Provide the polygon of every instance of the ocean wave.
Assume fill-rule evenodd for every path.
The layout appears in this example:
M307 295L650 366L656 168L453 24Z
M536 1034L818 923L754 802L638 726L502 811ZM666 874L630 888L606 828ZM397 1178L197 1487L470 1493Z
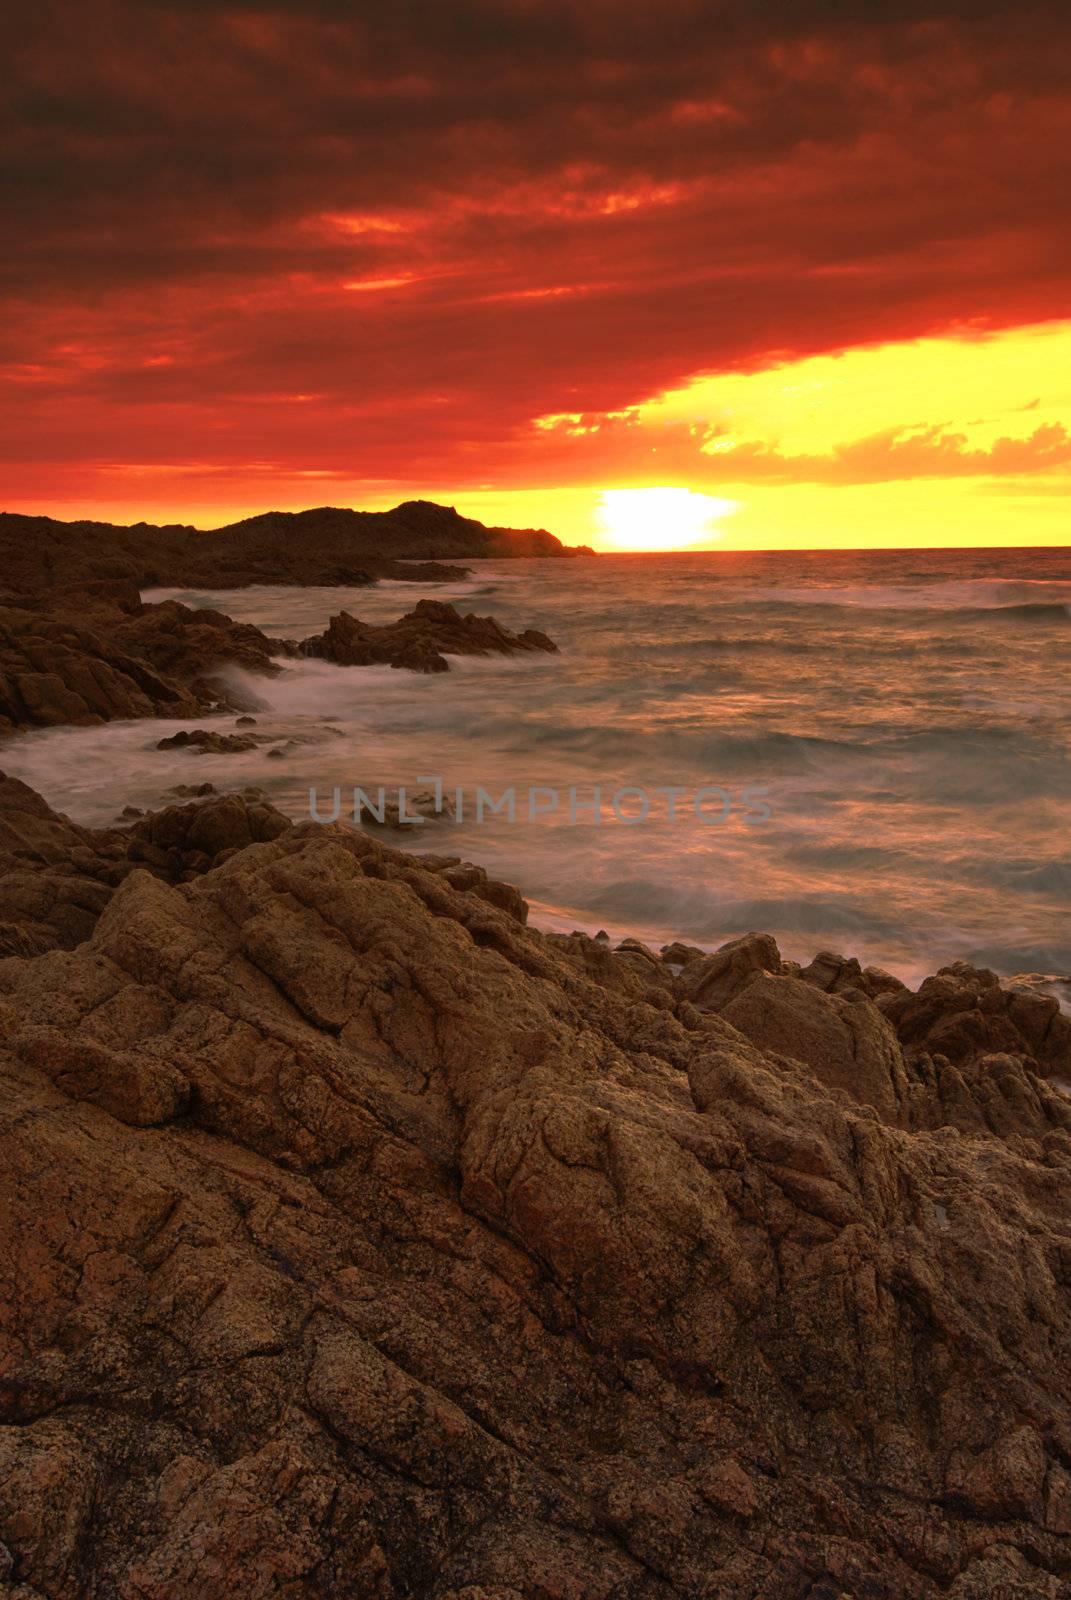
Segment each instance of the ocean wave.
M976 608L968 614L977 616L1016 618L1026 620L1071 622L1071 603L1053 601L1051 602L1029 602L997 606L990 608Z
M975 612L1052 605L1066 608L1071 606L1071 583L1063 579L1008 579L986 578L889 584L764 586L752 589L753 596L784 606L848 607L857 610L926 610Z

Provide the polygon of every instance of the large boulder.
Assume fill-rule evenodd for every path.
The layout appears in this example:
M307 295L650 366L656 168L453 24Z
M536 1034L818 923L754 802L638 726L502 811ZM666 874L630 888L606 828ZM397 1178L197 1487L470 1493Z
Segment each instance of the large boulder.
M780 974L784 967L776 941L768 934L750 933L729 941L712 954L694 957L686 963L678 981L678 989L685 998L701 1009L718 1010L758 973Z
M819 1081L875 1108L885 1117L896 1121L907 1099L908 1089L899 1043L888 1021L870 1000L857 990L851 997L825 993L800 978L759 971L721 1008L719 1015L765 1052L789 1057L804 1064Z

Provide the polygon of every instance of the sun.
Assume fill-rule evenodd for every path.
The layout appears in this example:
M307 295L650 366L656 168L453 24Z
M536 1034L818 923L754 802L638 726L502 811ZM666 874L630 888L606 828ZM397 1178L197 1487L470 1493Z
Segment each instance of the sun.
M648 487L637 489L615 489L602 491L595 518L601 531L598 548L608 551L633 551L654 552L686 549L713 542L719 535L718 522L738 508L739 502L716 497L679 487Z

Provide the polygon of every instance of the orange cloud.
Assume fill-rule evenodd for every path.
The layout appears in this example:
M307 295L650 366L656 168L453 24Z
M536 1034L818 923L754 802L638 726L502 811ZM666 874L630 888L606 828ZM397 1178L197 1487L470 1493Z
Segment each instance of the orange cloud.
M355 495L389 483L406 492L526 493L553 487L708 486L742 474L755 484L1043 477L1065 470L1066 420L1049 395L1029 431L1012 424L1001 399L996 433L972 425L972 400L917 412L901 387L895 414L831 417L809 434L764 391L753 417L660 415L658 399L704 383L767 377L835 352L903 348L940 336L946 347L1063 316L1071 238L1062 153L1071 143L1071 112L1060 81L1071 29L1065 6L1032 3L1001 13L951 0L889 8L805 0L790 8L711 8L677 0L657 8L455 0L352 10L332 0L261 0L225 9L194 0L92 0L59 16L49 0L12 17L5 249L0 260L0 459L9 507L62 503L87 512L140 492L128 468L152 467L161 501L183 516L209 477L216 509L276 501L312 473Z

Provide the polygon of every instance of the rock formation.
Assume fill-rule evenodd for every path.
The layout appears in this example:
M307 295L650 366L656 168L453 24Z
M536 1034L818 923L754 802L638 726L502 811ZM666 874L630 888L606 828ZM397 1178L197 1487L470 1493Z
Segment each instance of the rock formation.
M289 827L286 817L256 796L217 795L211 785L200 786L203 793L212 797L209 803L169 806L122 829L98 830L82 828L55 812L28 786L0 771L0 955L33 955L52 948L72 948L88 938L115 888L134 867L143 867L170 882L181 882L219 863L231 851L278 835Z
M147 661L122 650L98 632L71 621L13 608L0 610L0 732L66 723L89 724L120 718L147 716L191 716L201 706L196 694L156 672Z
M240 753L251 751L257 747L258 740L253 735L223 734L215 730L198 729L190 731L184 730L158 740L156 746L157 750L188 749L197 754Z
M462 616L451 603L422 599L412 611L393 623L377 626L363 622L344 611L331 618L328 629L321 635L304 640L297 648L300 654L323 659L338 665L366 665L380 663L425 673L438 673L450 670L446 655L482 656L530 651L557 652L557 646L544 634L531 628L517 635L502 627L493 617Z
M209 797L101 835L66 824L20 785L1 787L4 907L20 871L89 884L79 928L17 901L33 939L0 963L0 1304L0 1585L17 1600L267 1600L670 1600L1057 1600L1068 1593L1071 1554L1071 1100L1056 1085L1068 1068L1068 1024L974 969L951 967L911 995L827 955L801 971L760 935L669 962L640 946L529 930L519 906L456 858L414 859L344 826L296 826L235 796Z
M235 666L269 676L282 670L275 657L286 654L286 646L220 613L171 603L143 605L136 593L122 603L95 595L53 597L47 609L20 606L0 609L0 732L68 723L85 724L146 716L190 717L224 704L237 709L246 698L225 681L226 669Z
M113 635L117 643L132 654L150 661L160 672L183 681L203 682L211 679L227 666L238 666L255 673L271 675L282 670L277 658L286 654L286 647L252 625L239 623L212 608L192 608L172 601L139 606L134 614L117 622Z
M40 600L57 591L84 592L89 585L123 582L134 587L230 587L252 583L361 586L381 577L427 581L457 579L466 569L448 563L482 557L559 557L592 552L569 549L547 531L490 528L447 507L414 500L377 514L330 506L296 513L269 512L206 532L186 525L154 526L143 523L127 526L85 521L66 523L47 518L0 512L0 585Z
M66 590L45 602L0 608L0 734L43 726L85 724L139 717L195 717L204 712L256 708L256 701L230 670L269 677L284 671L286 659L301 654L344 665L388 664L421 672L448 671L447 654L481 655L530 651L555 652L558 646L535 628L515 635L490 617L462 616L452 605L425 599L397 622L375 627L341 612L322 635L299 643L272 638L213 609L191 608L174 601L146 604L124 583L101 582L82 596ZM158 742L234 750L254 748L257 739L200 730Z

